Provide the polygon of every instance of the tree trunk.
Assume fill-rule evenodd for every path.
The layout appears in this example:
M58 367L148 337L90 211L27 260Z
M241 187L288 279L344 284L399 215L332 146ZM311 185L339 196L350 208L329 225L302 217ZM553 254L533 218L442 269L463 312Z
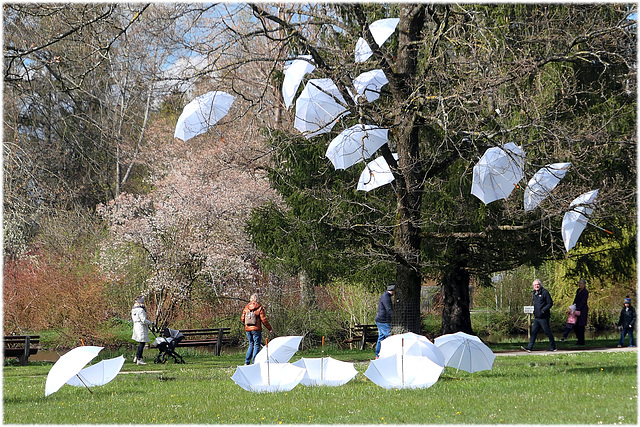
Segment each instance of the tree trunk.
M469 334L473 334L469 310L470 306L470 295L469 291L470 279L470 273L460 265L455 265L453 269L447 272L442 279L442 283L444 291L444 303L442 317L442 325L441 334L447 334L461 331Z

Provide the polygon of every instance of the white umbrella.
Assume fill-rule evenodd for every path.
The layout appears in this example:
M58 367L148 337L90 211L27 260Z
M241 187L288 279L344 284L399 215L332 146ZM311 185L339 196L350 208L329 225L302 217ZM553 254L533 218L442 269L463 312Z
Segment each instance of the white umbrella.
M71 350L60 357L53 366L48 373L45 385L45 397L57 391L73 377L77 375L84 366L97 356L104 347L90 346L81 346Z
M384 157L380 156L367 164L361 173L356 190L364 191L368 191L387 184L391 182L395 179ZM393 153L394 159L398 159L398 153Z
M330 132L335 123L338 118L347 113L346 103L335 84L331 79L326 78L324 79L312 79L308 81L296 102L296 111L294 123L294 127L304 134L307 139L321 134Z
M470 335L463 332L458 332L453 334L447 334L436 338L434 342L444 356L446 366L454 367L471 373L483 370L491 370L496 355L476 336Z
M444 368L445 364L445 360L444 356L438 347L427 338L421 335L410 332L406 333L393 335L382 341L379 357L387 357L396 354L402 354L410 356L420 356L429 358L432 361Z
M188 104L185 107L177 122L175 130L174 137L187 141L189 139L205 132L227 114L235 98L231 95L225 92L219 91L212 91L197 97Z
M379 99L381 88L385 85L389 83L382 69L376 69L361 74L354 79L353 82L354 87L359 95L364 95L369 103ZM357 97L352 95L353 100L357 102Z
M423 388L427 388L436 383L444 368L426 357L401 355L396 354L391 356L372 360L364 374L368 378L376 384L386 389Z
M545 166L536 172L533 177L529 180L527 187L524 194L524 205L525 211L533 210L537 205L547 197L565 175L571 163L553 163Z
M520 147L511 142L502 147L494 147L487 149L484 154L473 169L473 179L471 193L480 199L485 205L499 199L507 198L518 183L523 177L525 153Z
M357 371L354 367L354 363L340 361L327 356L322 358L302 358L292 364L306 370L301 383L307 386L318 386L322 385L329 386L339 386L345 384L357 375Z
M301 336L285 336L275 338L268 342L255 357L254 363L264 363L268 361L272 364L275 363L287 363L297 351L300 343L303 337Z
M570 210L566 212L563 218L561 231L566 250L567 252L575 246L581 234L585 228L588 222L588 218L593 211L593 207L587 206L594 204L597 198L598 190L593 190L581 195L572 201L569 207Z
M125 359L122 355L115 358L103 360L93 365L83 369L76 375L67 381L66 384L78 387L99 386L107 384L117 376L124 363Z
M399 22L399 18L386 18L374 22L369 25L369 29L377 45L380 46L384 43L395 30ZM373 54L367 42L362 37L356 42L355 55L355 62L358 63L365 61Z
M336 169L345 169L365 159L370 157L383 145L388 142L388 129L378 127L373 125L357 124L344 130L336 137L331 141L326 152L326 156L330 159Z
M289 391L299 384L303 378L305 373L304 369L289 363L255 363L251 365L238 366L232 378L235 383L247 391L258 392L278 392Z
M284 77L282 91L285 104L287 110L292 105L293 99L305 74L310 73L316 68L310 61L312 56L308 55L303 55L298 57L299 58L292 61L284 70Z

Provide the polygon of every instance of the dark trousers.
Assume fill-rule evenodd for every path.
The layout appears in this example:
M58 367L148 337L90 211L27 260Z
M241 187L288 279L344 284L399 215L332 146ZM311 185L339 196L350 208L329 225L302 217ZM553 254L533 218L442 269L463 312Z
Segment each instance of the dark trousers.
M623 328L620 339L618 345L622 346L624 344L625 337L628 333L630 341L629 343L631 347L634 345L633 332L633 328Z
M555 349L556 347L554 338L549 325L549 319L541 319L535 318L532 327L531 335L529 345L528 343L527 349L532 350L538 333L541 328L549 339L550 343L550 349Z
M576 334L577 342L578 345L584 345L585 343L585 332L586 326L582 325L578 325L576 324L574 328L575 334Z
M139 344L136 352L136 356L138 359L142 359L143 353L144 348L146 344L145 342L139 342Z

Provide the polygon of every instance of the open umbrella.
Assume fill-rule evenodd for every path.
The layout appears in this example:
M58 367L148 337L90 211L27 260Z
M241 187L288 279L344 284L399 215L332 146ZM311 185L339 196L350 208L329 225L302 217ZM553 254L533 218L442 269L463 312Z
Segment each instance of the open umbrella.
M572 201L569 207L570 210L566 212L563 218L561 230L564 243L567 252L575 246L580 236L587 224L590 216L594 209L589 206L595 203L599 189L596 189L581 195Z
M384 157L381 156L368 163L362 171L358 181L357 190L364 191L369 191L381 186L385 185L391 182L395 179ZM398 153L393 153L394 159L398 159Z
M289 391L299 384L303 378L305 373L304 369L289 363L255 363L251 365L238 366L232 378L235 383L247 391L258 392L278 392Z
M235 98L231 95L225 92L219 91L214 91L203 94L197 97L185 106L177 122L175 130L174 137L187 141L189 139L205 132L227 114Z
M57 391L73 377L77 375L86 364L96 357L103 347L91 346L81 346L73 349L61 356L52 367L48 373L45 385L45 397Z
M471 373L483 370L491 370L496 355L478 337L461 332L451 334L447 334L436 338L434 342L444 356L446 366L454 367L458 370L463 370Z
M354 363L340 361L327 356L322 358L302 358L292 364L306 370L301 383L307 386L339 386L345 384L357 375L357 371L354 367Z
M347 113L346 103L332 79L325 78L323 79L312 79L308 81L296 102L296 111L294 123L294 127L304 134L307 139L321 134L330 132L335 123L338 118Z
M547 197L565 175L571 163L553 163L545 166L537 171L529 181L524 194L524 205L525 211L533 210L537 205Z
M353 80L353 85L356 90L358 95L364 95L369 103L379 99L381 88L385 85L389 83L382 69L377 69L362 73ZM358 101L356 96L352 96L354 101Z
M345 169L365 159L370 157L383 145L388 142L388 129L378 127L373 125L357 124L344 130L336 137L331 141L326 152L326 156L330 159L336 169Z
M410 332L406 333L393 335L382 341L379 357L387 357L396 354L402 354L410 356L420 356L429 358L432 361L444 368L445 364L445 359L440 349L427 338L421 335Z
M300 343L303 337L301 336L285 336L275 338L268 342L255 357L254 363L264 363L268 361L272 364L277 363L287 363L297 351Z
M95 364L83 369L76 375L67 381L66 384L78 387L99 386L107 384L117 376L124 363L125 359L122 355L115 358L103 360Z
M423 388L427 388L436 383L444 368L426 357L402 355L398 354L393 355L371 361L364 375L376 384L386 389Z
M480 199L485 205L499 199L507 198L520 180L523 178L523 174L525 154L522 148L511 142L502 147L494 147L487 149L484 154L473 169L473 177L471 193Z
M283 87L282 88L284 102L287 109L292 105L293 99L305 74L310 73L316 68L310 61L312 56L308 55L301 55L285 68L284 73Z
M369 29L377 45L380 46L384 43L395 30L399 22L399 18L388 18L384 19L378 20L369 25ZM373 54L370 47L366 41L362 37L356 42L355 55L355 62L358 63L365 61Z

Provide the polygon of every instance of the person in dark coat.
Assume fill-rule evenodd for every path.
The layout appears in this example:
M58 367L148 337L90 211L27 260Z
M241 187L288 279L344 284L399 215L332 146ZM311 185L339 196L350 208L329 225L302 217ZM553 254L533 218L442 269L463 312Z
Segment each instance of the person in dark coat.
M577 317L577 320L574 329L577 340L577 345L585 345L585 333L588 317L588 299L589 293L586 287L586 283L584 279L580 279L578 283L578 288L573 303L576 307L575 313Z
M634 347L633 332L635 322L636 318L636 312L631 303L631 299L627 296L624 300L624 305L621 311L617 326L622 328L621 336L617 347L622 347L624 344L625 337L628 333L629 337L629 347Z
M381 342L386 338L391 335L393 311L392 297L395 291L395 284L391 283L387 288L385 292L380 297L375 321L378 329L378 339L376 344L375 355L376 359L378 358L381 346Z
M539 279L535 279L532 284L533 290L534 321L532 327L530 341L527 347L522 347L520 348L530 353L532 350L538 333L541 327L549 339L550 343L549 351L556 351L555 341L549 325L550 314L550 310L553 305L552 299L548 291L543 287L541 282Z

